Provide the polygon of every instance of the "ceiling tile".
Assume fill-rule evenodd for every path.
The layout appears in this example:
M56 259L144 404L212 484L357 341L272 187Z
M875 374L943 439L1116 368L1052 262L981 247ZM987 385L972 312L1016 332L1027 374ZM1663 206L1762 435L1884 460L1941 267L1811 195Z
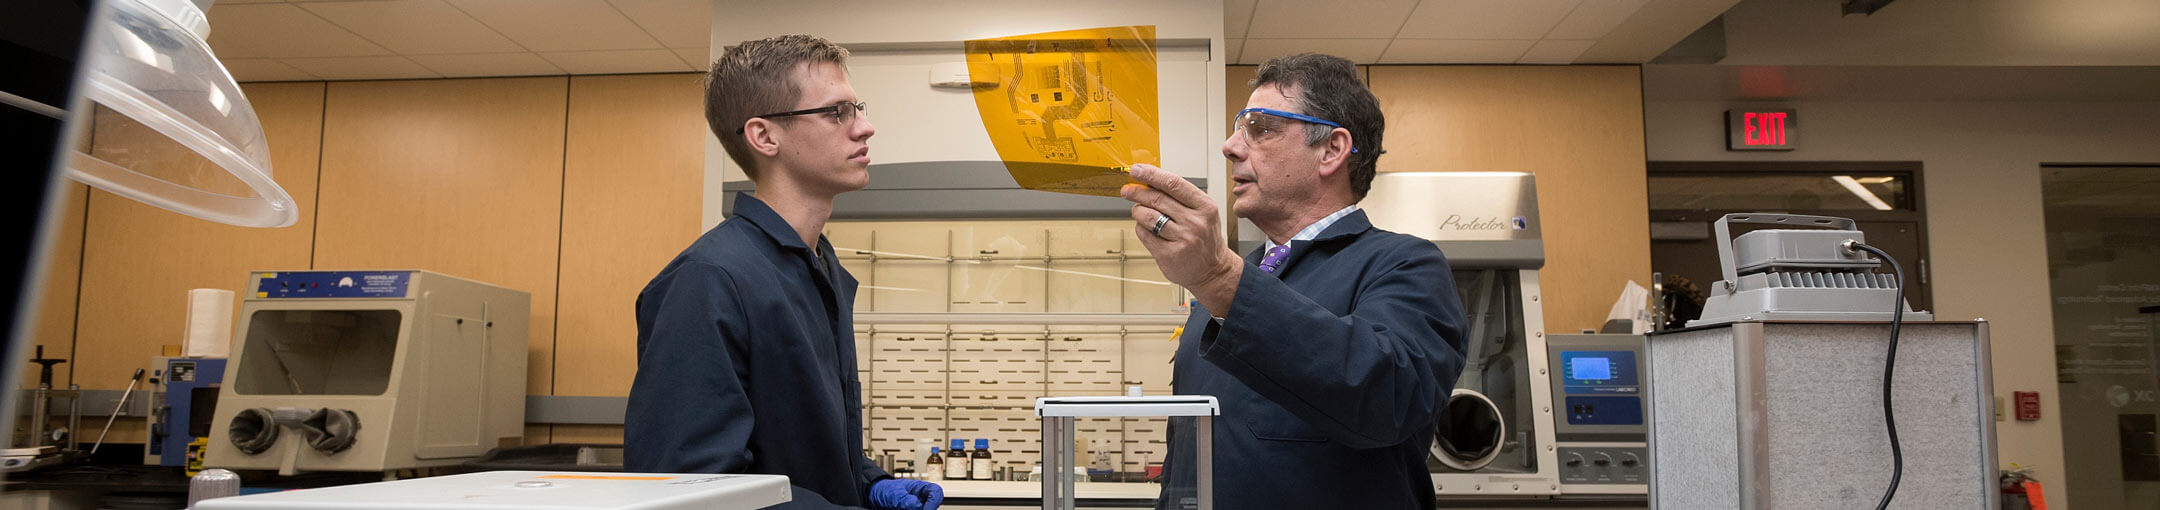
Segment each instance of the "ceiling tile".
M221 59L220 61L237 82L283 81L313 81L322 79L313 75L273 59Z
M433 54L506 53L525 51L521 47L459 10L440 0L392 0L364 2L312 2L297 4L317 15L400 54L410 55Z
M452 4L526 48L538 52L553 52L640 49L660 49L660 44L632 21L603 0L450 0Z
M1650 1L1648 0L1584 0L1544 37L1552 39L1597 39L1601 38L1628 19Z
M1537 42L1518 59L1518 63L1533 64L1570 64L1597 41L1593 39L1575 39L1571 40L1557 39L1548 39Z
M1240 39L1244 38L1255 8L1257 0L1224 0L1225 24L1224 39Z
M500 53L496 54L427 55L419 55L408 57L417 63L447 77L533 76L566 74L560 69L534 53Z
M1378 61L1385 64L1409 64L1432 63L1446 64L1463 63L1515 63L1536 41L1527 40L1453 40L1397 39Z
M208 16L212 29L208 42L220 58L279 58L386 55L392 52L296 6L285 4L221 4L213 5Z
M693 48L678 48L671 50L675 53L688 65L695 70L704 70L710 67L712 60L709 56L710 48L706 46L701 46Z
M1278 1L1259 3L1254 10L1248 33L1243 36L1251 41L1266 38L1347 39L1385 39L1394 37L1403 20L1417 4L1418 0L1348 0L1331 2L1303 1Z
M1525 39L1534 40L1543 38L1582 0L1424 0L1409 17L1397 37L1417 39Z
M665 46L675 48L709 45L712 26L713 0L609 0L618 10Z
M663 50L631 50L545 53L541 55L562 69L572 74L614 74L670 72L683 72L692 70L674 51Z
M1248 39L1239 53L1237 64L1259 64L1271 58L1307 52L1323 53L1343 57L1360 64L1375 63L1390 41L1383 39Z
M437 78L441 75L402 56L377 56L369 57L295 58L282 60L289 65L328 80L398 79L417 78Z
M1245 41L1241 39L1230 39L1225 41L1225 63L1234 64L1239 62L1239 57Z

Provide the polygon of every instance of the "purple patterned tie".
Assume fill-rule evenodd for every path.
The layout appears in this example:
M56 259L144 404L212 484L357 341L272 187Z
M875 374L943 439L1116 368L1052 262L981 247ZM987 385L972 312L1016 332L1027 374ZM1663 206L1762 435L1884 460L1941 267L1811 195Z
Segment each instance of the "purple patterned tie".
M1277 271L1280 266L1287 256L1289 249L1288 245L1279 245L1267 251L1265 255L1258 265L1262 271L1271 274Z

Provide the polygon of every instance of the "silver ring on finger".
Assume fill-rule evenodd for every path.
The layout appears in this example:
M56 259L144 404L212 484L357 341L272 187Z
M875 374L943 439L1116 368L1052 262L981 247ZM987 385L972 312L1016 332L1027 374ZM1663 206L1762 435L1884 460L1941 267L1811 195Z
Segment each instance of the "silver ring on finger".
M1157 219L1151 227L1150 232L1157 237L1162 237L1161 231L1165 225L1171 222L1167 215L1159 214Z

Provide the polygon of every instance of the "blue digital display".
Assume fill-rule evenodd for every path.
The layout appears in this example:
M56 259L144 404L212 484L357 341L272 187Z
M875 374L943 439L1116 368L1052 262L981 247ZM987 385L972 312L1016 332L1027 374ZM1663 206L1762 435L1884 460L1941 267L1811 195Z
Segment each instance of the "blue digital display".
M1561 351L1562 386L1565 394L1640 394L1640 389L1637 371L1636 353L1631 351Z
M1588 381L1593 380L1607 380L1612 378L1611 371L1611 359L1602 357L1578 357L1570 360L1569 371L1569 378Z
M1637 352L1627 350L1587 351L1561 350L1559 354L1561 382L1565 396L1561 403L1564 407L1565 422L1570 425L1589 426L1640 426L1644 421Z

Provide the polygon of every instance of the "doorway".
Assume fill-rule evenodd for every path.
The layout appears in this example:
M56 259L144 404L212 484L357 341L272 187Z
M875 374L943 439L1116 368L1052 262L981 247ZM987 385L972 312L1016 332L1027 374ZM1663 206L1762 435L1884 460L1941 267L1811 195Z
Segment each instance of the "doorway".
M1783 213L1853 218L1869 244L1879 247L1898 260L1907 273L1906 300L1914 310L1932 310L1921 165L1917 162L1652 162L1648 164L1652 269L1664 278L1663 300L1673 316L1666 328L1696 317L1711 285L1722 279L1713 224L1722 216L1733 213ZM1732 236L1771 226L1732 224Z
M2155 321L2160 319L2160 166L2094 165L2042 166L2042 186L2065 464L2063 475L2073 507L2081 509L2160 509L2160 417L2160 345L2156 345Z

